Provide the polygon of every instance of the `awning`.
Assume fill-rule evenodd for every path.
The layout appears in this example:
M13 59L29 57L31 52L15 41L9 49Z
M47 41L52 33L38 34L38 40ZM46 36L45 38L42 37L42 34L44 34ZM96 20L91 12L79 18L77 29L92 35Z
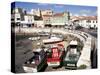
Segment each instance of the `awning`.
M34 23L27 22L23 22L22 20L21 24L32 24Z

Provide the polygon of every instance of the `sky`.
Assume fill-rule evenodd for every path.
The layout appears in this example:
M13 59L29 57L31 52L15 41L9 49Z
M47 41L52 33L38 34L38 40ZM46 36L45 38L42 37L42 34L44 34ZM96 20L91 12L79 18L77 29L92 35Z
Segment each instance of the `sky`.
M24 2L15 2L15 6L14 6L13 2L11 6L13 9L14 7L18 8L22 8L29 12L30 11L32 10L30 9L38 9L38 8L42 10L49 9L53 10L55 12L53 13L58 13L66 11L69 11L71 15L76 16L97 16L97 7L95 6L85 6L73 5L69 5L65 4L67 5L63 4L49 4L45 3L47 4L43 3L38 3Z

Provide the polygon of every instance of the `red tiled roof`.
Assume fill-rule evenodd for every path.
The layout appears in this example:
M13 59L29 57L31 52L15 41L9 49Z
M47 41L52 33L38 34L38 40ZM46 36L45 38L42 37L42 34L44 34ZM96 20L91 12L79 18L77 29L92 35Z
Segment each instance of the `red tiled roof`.
M43 15L43 17L52 17L52 15Z
M89 16L81 18L81 20L97 20L97 17L95 16Z
M82 20L97 20L97 16L72 16L71 19Z
M63 13L57 13L52 16L56 17L63 16L65 14Z

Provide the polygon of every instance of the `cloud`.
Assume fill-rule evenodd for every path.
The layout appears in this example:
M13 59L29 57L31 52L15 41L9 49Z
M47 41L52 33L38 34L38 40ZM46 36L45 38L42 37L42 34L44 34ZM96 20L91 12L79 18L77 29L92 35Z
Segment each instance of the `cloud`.
M71 14L70 12L70 16L73 16L72 12Z
M91 12L91 10L82 10L78 13L83 14L90 14Z
M91 14L92 11L91 10L87 10L83 9L85 10L81 10L77 13L71 15L73 15L78 17L79 16L89 16L87 15Z
M83 14L80 16L87 16L87 14Z
M93 12L90 10L84 10L86 9L82 10L78 13L82 16L87 16L91 14Z
M97 13L99 12L95 11L91 13L94 13L92 14L97 16L99 14Z
M82 16L94 15L97 15L97 11L86 10L83 10L79 11L79 14Z
M77 14L74 14L74 16L78 16L77 17L81 15Z

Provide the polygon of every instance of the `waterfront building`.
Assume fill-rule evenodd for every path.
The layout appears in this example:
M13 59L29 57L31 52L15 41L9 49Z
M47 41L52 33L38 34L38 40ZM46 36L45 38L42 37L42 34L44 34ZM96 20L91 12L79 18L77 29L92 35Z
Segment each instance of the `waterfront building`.
M25 20L21 21L21 26L24 27L33 27L34 25L34 15L30 14L24 14L24 19Z
M47 9L45 10L41 10L42 17L44 15L53 15L53 11L51 9Z
M70 21L70 16L69 12L64 12L62 13L57 13L52 16L51 21L51 25L54 27L64 27L67 23L68 25L69 19Z
M51 21L52 15L43 15L42 18L43 16L43 20L45 27L51 27L51 23L53 23Z
M23 19L24 21L24 14L23 9L19 8L14 8L16 9L12 9L11 12L11 25L15 26L13 25L20 26L20 23Z
M97 16L78 16L80 17L75 17L73 20L73 21L76 26L78 26L78 25L83 27L86 28L92 28L97 29L98 26L97 25L98 21L97 23Z

